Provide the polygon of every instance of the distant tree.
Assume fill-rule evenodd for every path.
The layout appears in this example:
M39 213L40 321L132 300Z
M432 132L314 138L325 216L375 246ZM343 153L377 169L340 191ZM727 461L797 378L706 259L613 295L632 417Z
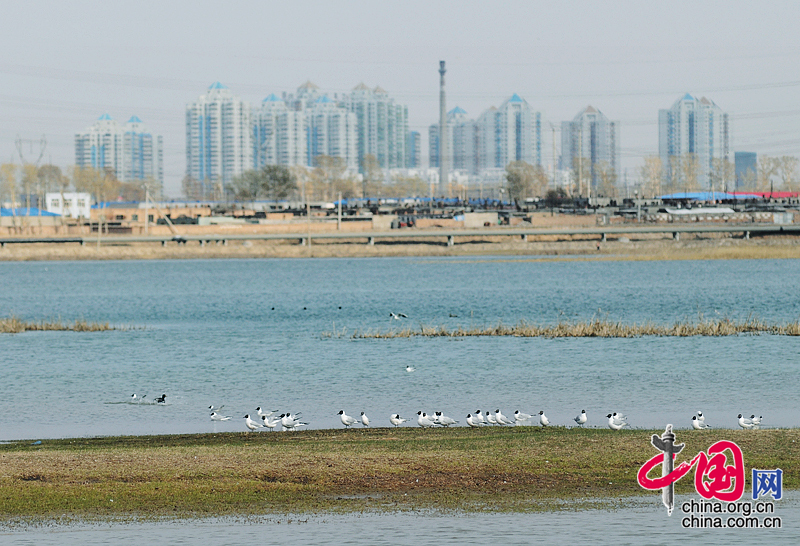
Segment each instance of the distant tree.
M76 167L73 171L73 183L77 191L91 193L94 197L96 202L99 203L115 200L119 197L121 184L111 170L98 170L91 167Z
M12 163L5 163L0 166L0 201L7 199L11 205L12 208L16 208L18 189L18 183L17 178L18 166Z
M560 206L568 199L567 193L564 188L560 187L559 188L551 189L547 191L544 198L546 207L551 208L555 208Z
M261 171L252 170L248 170L239 175L234 177L227 190L233 195L234 200L239 201L254 201L264 196L264 190L263 177Z
M798 158L793 156L782 156L777 159L777 172L782 184L782 188L786 191L796 191L798 186L797 172L798 166Z
M684 191L696 191L700 190L698 180L699 166L699 162L696 154L692 153L688 153L680 156L680 174L682 186Z
M771 191L772 187L773 177L777 175L779 165L777 159L767 156L759 156L757 164L757 189L762 192Z
M571 176L574 188L575 188L573 193L577 195L584 195L588 193L588 184L591 179L591 169L592 167L590 158L574 157L572 163Z
M207 197L204 188L209 185L209 181L205 180L205 184L189 175L186 175L183 179L181 185L183 196L190 200L203 200Z
M381 197L383 193L383 172L376 156L367 153L362 160L362 198L375 197Z
M728 189L734 186L735 168L734 164L724 158L714 158L712 161L712 168L710 180L711 186L717 191L728 191Z
M616 198L618 193L617 184L617 176L616 172L607 161L602 161L595 165L595 171L598 181L598 194L604 197L611 198Z
M312 177L315 183L315 188L321 195L324 200L329 200L334 197L335 188L342 186L341 181L343 180L346 169L346 164L344 158L325 155L320 155L313 158L316 166Z
M268 198L277 201L285 199L297 190L297 181L295 176L286 166L269 165L262 168L260 172L262 183L262 191Z
M417 176L404 176L398 175L393 177L391 186L387 187L386 195L392 197L400 198L409 197L417 197L429 195L429 186L426 181Z
M642 196L657 196L662 195L662 185L664 174L663 164L660 156L648 156L644 158L644 165L640 167L639 171L642 188Z

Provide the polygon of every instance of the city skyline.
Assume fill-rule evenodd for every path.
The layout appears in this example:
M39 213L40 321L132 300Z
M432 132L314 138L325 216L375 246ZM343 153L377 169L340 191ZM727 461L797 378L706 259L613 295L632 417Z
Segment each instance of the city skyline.
M72 163L75 133L103 112L137 112L153 132L164 136L165 191L178 196L185 167L184 105L215 80L223 81L244 100L255 105L270 93L290 92L309 77L330 93L345 93L362 80L371 88L380 86L408 108L408 129L421 133L421 165L428 165L427 127L438 118L438 60L447 60L448 102L475 114L517 92L542 114L542 163L551 164L552 129L589 103L599 107L609 118L620 122L621 172L634 179L644 157L658 154L658 111L686 93L712 98L731 118L730 154L743 150L765 155L799 155L800 133L794 75L800 63L800 39L789 28L800 13L800 7L790 2L769 2L756 7L744 2L677 2L669 8L632 2L602 4L511 2L489 7L476 2L408 3L401 5L374 5L362 2L304 10L302 6L237 3L224 9L210 3L191 9L182 1L158 6L164 15L154 20L145 5L119 6L77 1L69 6L36 2L12 5L8 17L38 21L24 32L12 26L0 39L5 55L0 64L6 85L1 99L0 160L18 160L14 139L37 140L44 134L49 142L44 159L64 167ZM257 30L265 17L286 22L267 35ZM204 41L196 38L211 29L225 40ZM691 19L681 15L691 9Z

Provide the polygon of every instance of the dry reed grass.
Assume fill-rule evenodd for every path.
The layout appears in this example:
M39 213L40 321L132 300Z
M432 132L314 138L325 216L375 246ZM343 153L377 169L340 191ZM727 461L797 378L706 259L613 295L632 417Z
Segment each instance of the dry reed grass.
M29 331L63 331L86 332L94 332L120 329L118 327L112 326L107 322L103 323L90 322L82 319L77 319L73 322L66 322L60 319L41 320L37 322L33 321L26 321L17 317L14 316L6 318L0 318L0 333L9 333L14 334Z
M589 337L614 338L629 338L649 336L669 337L755 335L764 334L795 336L800 335L800 322L781 324L769 323L756 318L736 320L726 318L713 320L706 320L702 318L695 322L686 320L667 325L651 322L629 324L604 318L593 318L587 321L577 321L573 322L561 321L553 325L542 325L532 324L522 320L515 325L508 326L499 321L498 325L466 328L462 326L451 328L444 326L428 326L422 325L417 329L409 327L400 330L378 331L355 331L351 336L356 339L389 339L419 337L472 337L495 336L562 338ZM322 334L326 337L344 337L339 332Z

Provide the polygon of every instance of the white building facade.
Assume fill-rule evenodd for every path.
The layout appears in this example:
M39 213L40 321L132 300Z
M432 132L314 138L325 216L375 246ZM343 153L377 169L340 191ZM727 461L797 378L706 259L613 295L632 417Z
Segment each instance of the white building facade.
M87 193L67 192L63 193L55 192L45 194L45 202L47 212L58 214L65 217L76 218L90 218L91 204L91 194Z
M596 188L599 183L600 169L610 169L614 174L619 173L619 138L618 123L611 121L601 112L590 105L575 116L572 121L563 121L561 129L561 158L560 165L561 169L568 170L576 166L579 157L589 161L589 172L584 173L584 179L590 178L592 186Z
M672 175L671 171L672 165L670 158L678 158L688 154L694 154L698 162L697 182L701 189L709 188L714 159L727 159L729 154L729 116L712 101L704 97L698 99L687 93L675 102L671 108L659 110L659 154L668 176Z
M250 104L234 96L226 86L216 82L210 86L206 94L200 96L197 101L186 105L186 175L202 183L210 183L216 185L228 185L236 176L253 167L253 153Z
M262 101L260 108L253 113L253 168L257 169L269 165L281 165L286 166L307 165L307 125L306 112L289 109L284 101L272 93Z
M407 106L398 104L380 87L371 89L361 82L344 99L344 106L356 115L357 129L357 151L359 169L366 155L375 156L381 168L405 168L407 161L408 123Z
M83 132L75 135L75 163L77 167L82 168L90 167L100 171L107 171L113 173L119 181L123 179L123 156L124 136L119 124L106 113L101 116L94 124Z
M90 167L100 171L112 172L119 181L133 182L151 179L163 186L163 138L159 135L153 135L138 116L132 116L122 127L107 114L104 114L90 127L83 132L75 135L75 165L80 168Z
M307 115L308 121L308 148L309 152L308 165L314 166L316 157L322 155L340 158L344 160L347 170L358 171L359 166L357 148L357 119L355 114L340 106L326 95L322 95L315 100Z

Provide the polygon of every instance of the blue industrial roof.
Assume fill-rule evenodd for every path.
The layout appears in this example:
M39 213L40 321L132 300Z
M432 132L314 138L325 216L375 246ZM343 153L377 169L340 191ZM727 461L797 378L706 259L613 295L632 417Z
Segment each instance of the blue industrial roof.
M0 216L6 217L15 216L61 216L58 214L54 213L42 210L42 211L35 207L29 208L22 207L14 209L0 208Z
M282 99L277 96L273 93L272 93L263 100L262 102L282 102Z
M142 121L138 116L134 115L128 120L128 123L142 123Z
M223 85L218 81L214 83L209 87L209 90L214 89L227 89L227 86Z
M682 100L688 100L692 101L695 99L688 93L686 93Z
M322 96L317 99L316 99L315 103L320 104L325 104L334 102L326 95L322 95Z
M730 200L739 199L743 200L750 199L758 199L760 196L752 194L717 192L679 192L677 193L659 196L661 200L680 199L704 201L719 200Z
M454 107L449 113L450 114L466 114L467 112L458 106Z
M98 118L98 120L112 120L112 119L109 114L105 113Z
M509 98L508 102L524 102L523 100L518 94L514 93L510 99Z

